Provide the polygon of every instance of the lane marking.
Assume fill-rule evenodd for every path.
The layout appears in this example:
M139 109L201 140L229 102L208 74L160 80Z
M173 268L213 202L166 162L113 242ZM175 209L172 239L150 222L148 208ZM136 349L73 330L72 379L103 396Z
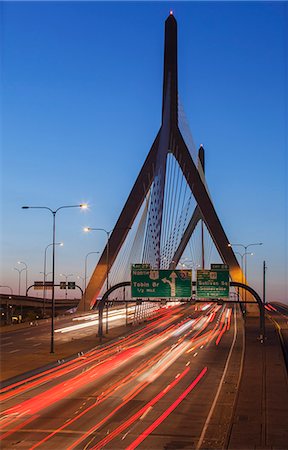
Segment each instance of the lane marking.
M206 373L208 369L205 367L194 380L168 408L147 428L125 449L128 450L133 450L137 447L167 418L196 386ZM91 450L97 449L101 447L95 446Z
M19 349L15 349L17 350L13 350L8 353L12 354L11 353L19 352L21 350Z
M232 353L233 350L235 345L237 334L237 328L236 317L235 308L234 310L234 335L232 343L226 362L225 366L219 385L213 402L209 413L203 428L198 442L196 448L195 446L195 450L199 450L200 449L202 444L208 427L219 397L226 374Z
M33 344L33 346L38 346L43 344L41 343L35 343L37 344Z
M6 343L2 345L2 347L10 345L13 345L13 342L8 342L10 343Z

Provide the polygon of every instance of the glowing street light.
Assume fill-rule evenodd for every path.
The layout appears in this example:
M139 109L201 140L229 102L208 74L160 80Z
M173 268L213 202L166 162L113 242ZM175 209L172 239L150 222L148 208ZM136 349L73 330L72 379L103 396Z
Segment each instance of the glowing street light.
M22 209L45 209L51 212L53 219L53 240L52 244L53 248L52 257L52 297L51 301L52 305L51 324L51 344L50 353L54 353L54 328L55 306L55 251L55 242L56 226L55 221L57 212L63 209L72 208L76 208L87 209L88 205L86 204L80 204L76 205L66 205L58 207L55 211L50 208L45 206L22 206Z

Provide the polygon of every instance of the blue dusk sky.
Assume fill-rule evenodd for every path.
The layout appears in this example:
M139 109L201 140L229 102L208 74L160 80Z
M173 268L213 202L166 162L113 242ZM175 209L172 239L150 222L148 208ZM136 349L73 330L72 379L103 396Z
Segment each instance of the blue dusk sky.
M57 249L56 281L61 273L83 276L85 256L92 251L102 251L105 244L105 233L82 233L83 226L112 229L159 129L161 118L164 22L172 9L178 24L178 51L179 93L197 148L203 143L206 153L206 178L215 207L230 242L245 244L263 242L262 246L250 248L255 254L249 259L248 276L250 284L262 295L262 268L264 259L267 265L267 300L287 302L288 257L287 208L287 40L288 2L55 2L1 2L1 46L2 60L1 101L2 105L1 174L1 285L8 285L18 294L18 284L17 261L24 261L28 266L28 283L41 279L45 247L52 242L52 215L45 210L21 210L22 205L43 205L55 209L60 206L89 202L90 210L66 209L57 214L57 241L64 241L64 247ZM89 258L89 275L99 256L95 254ZM0 292L10 292L3 287Z

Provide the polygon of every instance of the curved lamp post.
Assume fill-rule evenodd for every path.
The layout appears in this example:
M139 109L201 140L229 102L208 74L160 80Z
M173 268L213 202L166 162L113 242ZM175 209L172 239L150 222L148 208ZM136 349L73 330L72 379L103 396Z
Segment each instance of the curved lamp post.
M245 252L242 254L239 252L235 252L233 253L238 254L241 258L242 275L242 284L243 282L243 270L245 270L245 277L247 283L246 263L246 259L247 255L253 256L255 254L250 252ZM244 256L245 258L245 266L244 263Z
M197 274L197 268L198 270L201 266L202 265L198 264L191 260L183 260L183 263L181 260L178 264L182 266L183 268L190 269L192 270L192 274L193 274L193 270L195 274ZM192 282L193 280L193 275L192 277ZM197 278L197 276L194 277Z
M114 228L115 229L109 231L105 229L101 228L84 227L86 228L82 229L85 231L83 232L98 231L102 231L106 233L107 240L106 249L106 265L107 269L106 274L106 282L107 292L109 288L109 273L110 269L109 264L109 240L111 232L115 230L124 229L131 229L131 227L123 227L125 228L120 227Z
M22 271L26 270L25 268L21 269L15 268L14 266L14 271L15 269L18 273L18 294L20 297L21 289L21 275Z
M236 243L229 243L228 245L229 247L238 246L244 248L244 252L242 260L242 282L243 280L243 259L245 255L245 260L244 258L245 264L244 272L245 274L245 281L247 285L247 254L248 256L249 252L247 252L247 249L252 246L259 246L264 244L261 242L259 243L251 243L247 245ZM247 292L245 289L245 302L246 300L246 296Z
M108 292L109 286L109 239L111 231L107 231L106 229L101 228L97 228L85 227L84 230L85 232L96 231L102 231L106 233L107 240L106 247L106 288Z
M27 291L28 283L27 279L28 281L28 268L26 263L22 261L18 261L17 264L22 264L26 267L23 269L21 269L26 271L26 285L25 294L27 297Z
M49 244L45 247L44 256L44 263L43 280L43 317L45 313L46 291L46 275L47 277L46 268L46 263L47 249L51 246L53 246L53 243L50 244ZM62 242L58 243L55 243L55 246L62 246L65 244Z
M52 244L53 248L52 259L52 297L51 301L52 303L51 326L51 342L50 353L54 353L54 327L55 305L55 263L55 229L56 227L55 220L57 212L62 209L73 208L80 208L85 209L89 206L86 204L81 204L77 205L67 205L58 207L55 211L50 208L45 206L22 206L22 209L46 209L52 214L53 218L53 240Z
M82 281L82 290L84 287L84 282L85 280L83 279L85 278L80 275L77 275L77 279Z
M92 251L88 253L87 252L85 259L84 276L84 310L85 312L86 305L85 298L86 294L87 280L87 259L89 255L94 254L98 254L101 252L97 251Z
M239 246L243 247L245 252L244 251L243 258L245 255L245 279L247 284L247 260L246 255L250 253L246 251L248 250L247 249L252 246L259 246L264 244L261 242L259 243L253 243L246 245L235 243L229 243L228 246L231 247L235 246Z
M13 295L13 291L11 287L7 285L0 285L0 288L6 288L10 289L11 297Z

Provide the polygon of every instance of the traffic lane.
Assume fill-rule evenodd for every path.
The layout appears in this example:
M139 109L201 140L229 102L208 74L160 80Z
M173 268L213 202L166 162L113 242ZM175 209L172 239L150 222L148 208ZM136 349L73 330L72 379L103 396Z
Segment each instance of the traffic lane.
M49 348L51 337L51 325L49 320L44 323L38 322L38 325L34 325L29 328L24 328L7 332L1 339L1 348L4 354L9 354L17 352L27 352L27 345L28 349L31 341L31 347L36 347L45 345ZM63 319L55 320L55 328L54 337L55 347L60 344L68 343L74 340L79 340L84 338L97 336L98 330L98 312L91 314L87 314ZM109 310L108 319L108 325L109 329L120 327L126 324L126 309L122 307L121 308ZM106 331L106 322L107 324L106 312L104 312L103 321L104 331ZM131 322L131 314L133 315L134 307L129 307L128 312ZM151 311L152 316L156 311L156 307L154 312Z
M110 430L110 425L115 428L123 418L116 416L113 423L109 423L109 427L90 435L85 444L89 444L87 448L94 448L96 440L100 449L105 443L105 448L124 448L145 431L147 427L157 425L151 437L145 441L144 448L165 448L174 445L177 438L179 444L184 439L185 445L190 444L199 438L214 398L216 389L223 371L222 359L227 351L223 346L221 353L222 357L208 355L215 352L215 347L209 346L208 354L202 346L201 352L195 352L187 362L187 354L180 357L170 369L162 377L162 386L159 385L160 380L155 384L154 389L150 394L154 398L160 393L164 386L167 388L167 383L176 377L180 377L183 370L191 369L189 374L157 404L137 418L136 422L131 421L131 410L121 411L126 419L126 424L129 423L128 428L121 429L115 440L109 442L108 432L111 437L115 431ZM204 384L195 386L195 396L193 396L191 386L199 376L205 378ZM147 405L148 397L143 395L148 391L143 391L138 397ZM207 373L203 374L204 367L208 367ZM177 403L184 394L183 402ZM212 364L210 370L207 364ZM77 448L81 448L80 444Z
M60 339L63 341L70 340L84 336L95 334L95 330L99 331L95 325L98 325L98 311L91 313L87 313L65 317L56 317L54 321L55 331L55 340ZM0 334L0 346L1 343L13 341L13 343L19 344L28 337L38 339L46 338L50 339L51 325L51 320L45 320L45 322L41 321L37 321L37 325L34 323L29 327L17 329L15 324L15 329ZM114 307L109 309L108 321L110 315L109 329L119 325L119 320L115 325L115 316L119 312L121 323L124 323L126 318L126 308L125 305L120 307ZM70 327L76 327L75 333L73 333L73 329L69 330L69 333L62 333L58 331ZM128 309L128 313L130 317L135 307L131 306ZM106 308L103 315L103 324L106 325ZM83 333L81 332L81 325L92 325L83 327ZM157 309L151 313L153 314L157 314ZM181 306L185 308L186 304ZM77 329L78 323L80 327ZM63 336L58 336L63 334Z
M147 322L147 324L135 330L123 337L111 342L106 345L93 349L84 355L73 360L68 361L60 365L41 372L21 381L8 385L0 390L2 402L13 396L21 394L25 391L47 382L55 380L64 375L74 376L81 371L89 369L89 367L94 366L95 362L98 364L106 358L127 348L132 344L136 345L138 339L142 345L144 336L146 338L156 333L163 332L168 325L173 327L173 323L183 319L182 317L185 312L183 308L179 309L173 309L160 311L157 317Z
M30 410L29 411L31 416L31 413L36 413L34 414L39 413L37 412L39 411L34 409L34 411L31 404L28 406L30 406ZM39 398L36 400L38 405L39 407ZM42 399L43 401L43 398ZM26 407L27 409L27 406Z
M19 375L20 373L19 355L24 362L22 373L27 372L59 359L65 358L83 350L87 351L89 347L91 348L99 343L99 338L97 340L98 324L90 326L82 330L75 330L74 332L62 333L55 332L54 336L55 350L55 354L50 354L51 340L51 328L49 323L8 332L3 336L1 341L2 359L2 369L1 378L3 381ZM115 328L121 326L125 326L125 318L119 320L115 320L109 324L109 329ZM56 331L61 323L61 329L63 324L67 327L74 325L70 318L65 321L55 322ZM81 342L84 338L87 342Z
M161 314L147 325L142 327L123 338L115 342L105 346L98 348L86 353L85 355L75 360L71 360L58 367L55 367L31 377L29 379L18 382L6 387L6 388L1 389L1 398L3 401L3 394L7 398L7 391L11 390L13 395L18 394L18 390L22 390L21 384L24 384L24 387L31 388L31 383L35 385L35 378L40 383L45 380L50 379L53 374L57 377L60 376L60 372L71 371L71 367L75 369L85 366L99 357L102 359L114 348L118 351L137 341L139 337L142 339L144 335L147 336L151 333L155 332L159 333L162 328L165 332L167 326L173 324L173 322L181 319L181 316L174 310L170 310L169 315L165 313L165 317Z
M24 328L17 329L17 324L14 329L1 334L1 343L4 338L6 339L15 340L15 342L21 342L22 338L27 335L35 337L40 339L44 336L48 335L51 331L51 319L47 319L41 320L35 322L31 322L31 325ZM85 321L85 319L91 315L86 313L82 315L77 315L61 317L55 317L54 321L55 331L59 328L69 327L70 326L75 325L75 321ZM75 335L69 335L74 338L75 338ZM90 332L90 331L88 326L87 332ZM91 332L95 332L93 329Z
M281 334L281 339L284 349L286 356L288 362L288 308L284 305L276 303L269 304L269 303L265 305L266 311L266 316L272 320L273 320Z
M86 415L85 422L85 423L80 425L80 429L82 430L83 428L83 426L88 425L86 424L90 422L88 421L87 423L87 417ZM53 445L62 445L61 443L61 439L59 442L59 433L57 436L57 443ZM73 430L69 430L69 433L73 433L74 431L74 434L78 432L80 431L78 430L71 431ZM93 423L95 423L95 417L93 413L92 422ZM46 427L48 418L46 417L44 422L46 423ZM131 404L130 404L128 413L129 413L131 408ZM213 380L215 381L215 376L212 376ZM143 399L148 401L148 398L145 398ZM81 420L79 423L78 421L77 427L78 427ZM67 429L66 432L65 436L67 436ZM53 429L53 422L51 425ZM155 384L156 388L157 390L158 388ZM150 395L151 393L151 388L150 390ZM111 408L111 405L108 407ZM170 376L168 375L167 375L168 377ZM44 447L47 448L49 447ZM124 414L126 414L125 412ZM219 361L219 358L218 359ZM118 419L117 420L118 422ZM54 447L55 449L55 446Z
M164 323L163 325L165 325Z
M137 426L133 427L127 435L123 434L105 448L129 448L127 440L132 447L135 442L139 443L139 436L144 435L144 440L140 442L139 448L182 448L187 446L195 448L198 442L210 411L219 385L222 377L223 371L232 342L233 325L229 332L223 336L221 342L218 347L212 341L205 347L194 353L189 365L191 371L181 385L179 384L176 389L165 396L165 400L157 404L149 413L139 420ZM230 421L231 408L227 408L226 412L222 410L223 420L227 427ZM193 386L197 377L201 379ZM187 356L183 355L183 365Z

